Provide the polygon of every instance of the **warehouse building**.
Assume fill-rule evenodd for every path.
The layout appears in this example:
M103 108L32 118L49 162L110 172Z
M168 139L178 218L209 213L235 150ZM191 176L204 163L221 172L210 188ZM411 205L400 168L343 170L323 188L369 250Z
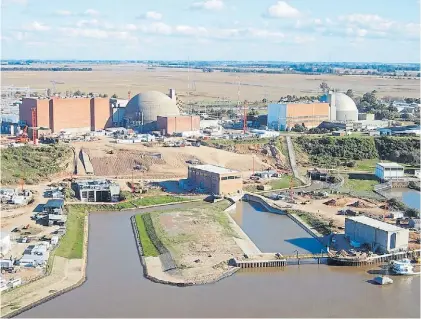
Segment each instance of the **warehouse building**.
M351 242L362 244L368 244L372 252L389 253L408 249L409 231L405 229L374 219L364 216L358 216L354 217L349 217L345 219L345 235Z
M322 97L321 102L299 103L284 103L268 104L268 115L267 124L268 128L276 130L288 130L295 126L296 124L305 126L307 128L311 128L319 126L323 122L353 122L358 121L358 110L355 103L350 97L343 93L335 92L328 92L330 93Z
M242 191L243 183L241 172L214 165L194 165L188 167L188 183L192 185L196 188L206 193L217 195L224 195L240 193Z
M404 177L404 168L403 166L396 163L377 163L376 165L375 172L375 176L378 178L382 181L386 181L392 179L400 179Z
M29 127L38 127L49 128L54 133L62 131L73 132L83 132L94 131L99 129L103 129L112 125L111 109L109 100L104 98L60 98L46 99L24 98L19 109L19 119ZM33 118L32 109L35 109L35 119Z
M116 183L114 183L109 180L97 179L99 180L78 180L72 184L72 188L75 192L77 197L83 202L118 202L120 199L120 186Z
M288 130L296 125L295 124L303 125L308 128L317 127L321 122L329 120L329 104L317 102L315 103L291 103L269 104L268 107L268 120L267 124L268 128L281 131Z
M171 135L184 132L200 131L200 116L157 116L157 128L161 133L163 135Z

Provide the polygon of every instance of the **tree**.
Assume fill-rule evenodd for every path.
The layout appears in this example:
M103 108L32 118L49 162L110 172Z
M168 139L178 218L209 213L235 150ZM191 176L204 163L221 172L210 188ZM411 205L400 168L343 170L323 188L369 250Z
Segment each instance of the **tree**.
M104 93L103 96L105 98L109 97L108 96L108 94Z
M291 128L292 131L299 132L304 132L306 130L304 126L299 124L295 124L293 128Z
M353 90L352 89L348 89L346 93L346 95L350 97L351 98L355 97L354 96Z
M118 98L117 94L114 93L111 97L112 98Z
M51 90L52 89L48 88L46 93L47 95L47 97L51 97Z
M265 98L263 98L262 101L262 103L267 103L267 99Z
M78 90L74 92L74 96L81 96L82 94L82 93L78 88Z

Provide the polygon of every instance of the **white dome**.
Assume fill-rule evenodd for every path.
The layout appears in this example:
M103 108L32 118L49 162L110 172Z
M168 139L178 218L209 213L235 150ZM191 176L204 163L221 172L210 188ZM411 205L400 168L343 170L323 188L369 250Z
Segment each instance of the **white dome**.
M165 94L157 91L150 91L138 94L131 99L128 103L126 107L125 118L134 121L140 121L143 114L143 120L145 124L156 121L158 116L176 116L180 115L179 110L177 106L175 101Z
M335 93L334 95L336 110L336 120L341 121L357 121L358 119L358 110L354 101L347 95L343 93Z

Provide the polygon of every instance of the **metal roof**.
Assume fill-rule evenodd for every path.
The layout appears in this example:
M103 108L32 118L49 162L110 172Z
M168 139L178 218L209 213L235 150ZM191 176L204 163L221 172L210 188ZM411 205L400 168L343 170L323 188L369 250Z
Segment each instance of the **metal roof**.
M48 200L46 204L45 203L44 208L62 208L64 205L64 200L62 199L51 199L53 200Z
M378 163L376 164L385 168L399 168L403 169L405 168L401 165L396 163Z
M374 228L380 229L387 232L397 232L406 230L400 227L383 222L375 219L364 216L356 216L354 217L348 217L345 219L351 220L358 223L364 224L370 226Z
M234 173L238 173L238 171L215 165L206 164L204 165L191 165L190 167L197 169L214 173L219 174Z

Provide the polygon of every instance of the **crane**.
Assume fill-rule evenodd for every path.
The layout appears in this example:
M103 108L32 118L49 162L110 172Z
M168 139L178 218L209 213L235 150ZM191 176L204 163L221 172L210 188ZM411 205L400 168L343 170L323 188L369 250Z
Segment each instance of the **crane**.
M57 93L56 92L56 84L64 84L64 82L61 82L53 80L51 81L50 81L53 85L53 94Z

